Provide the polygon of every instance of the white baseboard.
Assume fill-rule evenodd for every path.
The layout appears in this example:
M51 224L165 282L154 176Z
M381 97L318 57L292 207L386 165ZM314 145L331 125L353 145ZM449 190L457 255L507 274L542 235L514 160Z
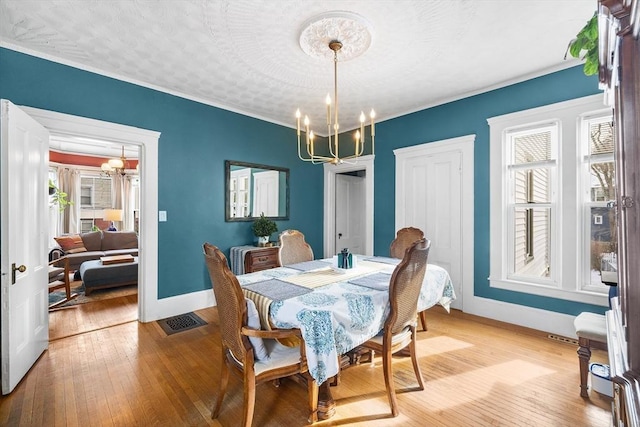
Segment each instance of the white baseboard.
M143 321L149 322L158 320L210 307L216 305L214 295L212 289L205 290L156 300L148 310L149 316Z
M474 296L471 303L466 298L464 302L464 312L475 315L496 320L521 326L554 334L569 338L576 338L574 323L575 316L520 305Z

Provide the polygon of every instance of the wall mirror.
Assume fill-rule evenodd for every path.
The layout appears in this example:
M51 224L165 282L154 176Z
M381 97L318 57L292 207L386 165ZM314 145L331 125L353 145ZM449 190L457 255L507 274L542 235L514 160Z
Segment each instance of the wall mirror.
M289 169L280 167L226 160L225 165L225 221L252 221L263 213L267 217L274 220L289 220Z

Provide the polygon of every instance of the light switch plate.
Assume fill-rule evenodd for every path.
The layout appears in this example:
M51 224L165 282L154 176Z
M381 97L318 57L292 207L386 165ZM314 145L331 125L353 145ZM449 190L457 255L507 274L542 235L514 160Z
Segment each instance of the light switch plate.
M167 212L165 211L159 211L159 222L166 222L167 220Z

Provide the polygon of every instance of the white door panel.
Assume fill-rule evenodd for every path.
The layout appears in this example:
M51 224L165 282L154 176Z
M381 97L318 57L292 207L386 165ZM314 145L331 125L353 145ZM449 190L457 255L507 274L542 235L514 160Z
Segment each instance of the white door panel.
M259 216L262 212L266 216L277 217L279 210L279 171L268 171L266 172L253 173L254 190L253 207L253 216Z
M48 179L47 171L49 138L48 131L19 108L7 101L2 99L1 142L2 157L1 172L1 209L2 222L1 229L2 243L1 256L2 278L1 286L2 374L2 394L9 394L48 346L48 247L47 243ZM27 268L22 272L16 269L22 264Z
M464 176L470 176L471 183L462 181L463 151L456 147L457 141L448 148L445 141L396 151L396 229L413 226L423 230L427 238L431 240L429 263L443 267L449 272L457 297L451 307L462 309L463 285L466 275L469 286L473 286L472 274L465 272L465 264L472 263L472 260L463 260L463 251L464 245L462 239L464 228L463 217L472 224L473 211L463 216L463 210L468 206L473 206L472 200L464 201L463 196L468 189L472 189L472 174ZM473 247L471 241L470 251L472 255Z
M431 241L431 247L428 262L447 268L451 277L458 276L456 270L459 266L451 260L459 257L460 243L460 153L445 153L436 155L421 156L406 162L406 173L407 193L415 196L407 198L406 202L407 214L404 221L406 226L412 226L420 228Z
M336 220L335 253L340 252L344 248L348 248L351 253L356 254L365 254L364 242L365 238L364 231L364 222L363 218L365 211L365 179L362 177L339 174L336 177Z

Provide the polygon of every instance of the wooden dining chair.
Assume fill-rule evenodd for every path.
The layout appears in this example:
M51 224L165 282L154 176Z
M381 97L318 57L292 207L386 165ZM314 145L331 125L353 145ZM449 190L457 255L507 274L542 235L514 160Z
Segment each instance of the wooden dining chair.
M397 231L396 237L392 242L390 246L390 256L396 258L402 259L404 256L407 249L415 242L420 239L424 238L424 234L422 230L414 227L406 227Z
M414 227L406 227L397 231L396 237L392 242L390 246L390 256L396 258L402 259L407 249L416 241L424 238L424 234L422 230ZM418 313L423 330L427 331L426 311L422 311Z
M71 293L71 284L69 263L69 259L65 257L62 257L51 260L48 265L49 275L48 292L51 293L61 289L65 289L65 294L64 298L50 304L48 308L51 310L68 302L78 297L78 293Z
M314 259L313 251L310 245L305 240L304 234L297 230L284 230L279 236L279 252L278 254L280 266L284 266L294 264L306 261L310 261Z
M309 374L303 345L295 347L286 347L276 341L276 339L296 337L301 339L300 329L259 330L248 326L248 306L253 307L245 298L237 278L230 270L225 255L215 246L204 242L203 249L206 263L215 296L219 317L222 358L225 363L220 363L221 371L219 391L212 412L212 419L216 419L219 415L228 384L230 369L238 371L243 378L244 386L243 420L241 426L251 427L255 405L256 385L269 381L300 374L307 383L310 415L308 421L312 423L317 421L318 387L317 383ZM257 358L250 340L262 339L267 354L261 359Z
M392 355L397 352L408 347L413 366L414 372L418 381L420 390L424 389L423 380L416 354L416 324L418 299L426 270L430 241L424 238L413 243L406 252L402 260L395 268L390 281L389 294L390 311L381 333L366 342L361 346L382 354L384 377L389 402L393 417L399 414L392 371Z

